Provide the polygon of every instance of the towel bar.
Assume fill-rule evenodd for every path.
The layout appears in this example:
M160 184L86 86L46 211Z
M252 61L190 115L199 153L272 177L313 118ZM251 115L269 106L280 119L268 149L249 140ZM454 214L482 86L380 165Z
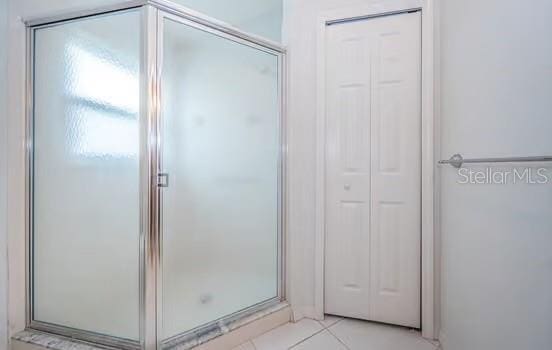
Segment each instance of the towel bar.
M458 154L454 154L450 159L446 160L442 160L437 163L442 164L448 164L456 168L462 168L463 164L470 163L507 163L530 162L547 162L552 161L552 156L543 156L521 157L516 157L494 158L484 158L464 159L462 155Z

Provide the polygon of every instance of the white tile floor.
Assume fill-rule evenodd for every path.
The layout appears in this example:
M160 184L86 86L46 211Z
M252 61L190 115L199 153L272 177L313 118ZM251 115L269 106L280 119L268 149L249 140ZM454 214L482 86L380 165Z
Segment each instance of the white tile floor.
M422 338L419 332L400 327L389 326L359 320L345 319L333 316L327 316L324 321L316 321L308 319L304 319L297 323L289 323L266 333L234 349L235 350L285 350L289 349L298 350L438 350L438 345Z

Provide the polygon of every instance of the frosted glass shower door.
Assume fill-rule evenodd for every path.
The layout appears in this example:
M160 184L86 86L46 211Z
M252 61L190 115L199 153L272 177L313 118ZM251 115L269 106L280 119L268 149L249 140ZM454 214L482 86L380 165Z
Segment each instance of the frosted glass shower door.
M34 112L32 116L31 219L32 245L32 327L64 327L66 332L81 331L139 341L139 331L140 179L139 117L140 99L140 9L45 25L34 29Z
M165 17L163 21L163 48L161 106L162 171L169 174L169 186L162 189L163 338L169 338L204 325L239 311L278 297L279 253L279 164L280 145L279 130L279 57L275 54L198 29Z

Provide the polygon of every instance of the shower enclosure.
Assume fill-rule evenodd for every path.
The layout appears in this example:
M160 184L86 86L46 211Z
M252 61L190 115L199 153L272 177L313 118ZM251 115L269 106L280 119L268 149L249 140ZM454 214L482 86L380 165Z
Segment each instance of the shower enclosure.
M280 304L283 299L283 265L282 256L284 217L283 50L279 45L241 31L182 7L163 1L141 1L67 15L28 21L28 259L28 328L124 349L159 349L194 344L224 332L234 323Z

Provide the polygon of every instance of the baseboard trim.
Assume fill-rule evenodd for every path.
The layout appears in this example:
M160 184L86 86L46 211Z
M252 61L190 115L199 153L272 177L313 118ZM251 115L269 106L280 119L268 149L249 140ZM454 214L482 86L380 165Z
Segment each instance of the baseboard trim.
M306 318L316 320L324 320L320 318L319 318L314 307L315 306L293 307L292 305L292 311L293 319L292 317L293 322L297 322L304 318Z
M445 335L441 330L439 333L439 340L440 346L439 350L449 349L448 348L446 333Z

